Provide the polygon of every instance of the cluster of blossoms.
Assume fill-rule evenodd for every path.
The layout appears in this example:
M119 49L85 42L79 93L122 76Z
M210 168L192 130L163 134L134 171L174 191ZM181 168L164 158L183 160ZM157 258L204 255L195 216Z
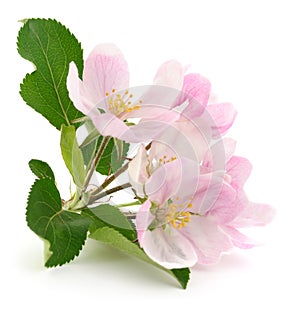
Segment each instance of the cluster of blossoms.
M134 144L136 153L128 162L128 178L135 197L140 203L135 220L139 244L150 258L164 267L172 269L189 267L199 264L212 264L218 261L221 255L229 251L235 246L241 248L251 248L257 244L241 232L239 228L265 225L272 219L274 212L270 206L249 201L244 191L244 185L251 172L251 165L247 159L234 155L236 141L223 137L233 123L237 113L230 103L209 103L211 85L207 79L196 73L186 73L187 69L174 59L161 65L156 74L152 86L129 87L129 75L128 66L120 50L112 44L101 44L94 49L85 62L82 81L78 76L76 65L71 62L67 82L69 95L76 108L87 116L102 136Z

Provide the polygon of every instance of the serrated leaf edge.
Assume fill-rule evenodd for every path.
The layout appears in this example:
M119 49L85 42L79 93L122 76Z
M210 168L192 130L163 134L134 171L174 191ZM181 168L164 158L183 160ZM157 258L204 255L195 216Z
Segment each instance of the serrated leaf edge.
M28 22L33 21L39 21L43 22L47 21L54 22L63 27L66 31L71 37L75 38L79 45L81 51L83 56L83 49L81 43L76 37L70 30L69 28L68 28L60 22L58 20L49 18L48 19L44 18L28 18L20 21L23 22L23 25L19 30L17 37L17 50L20 56L26 60L32 63L33 65L36 69L30 73L26 73L26 74L22 81L20 85L20 89L19 93L23 100L24 100L22 94L22 88L27 78L33 74L37 71L36 65L34 63L27 59L23 57L23 56L20 52L20 46L19 41L20 34L22 31L26 26ZM68 125L69 125L73 124L69 120L67 116L61 101L61 99L59 94L57 94L58 101L64 116L64 118ZM32 106L26 101L25 101L27 105L31 107L35 111L40 114L52 125L59 130L60 128L61 127L57 127L53 124L48 119L43 113L39 112L36 108ZM78 75L80 79L82 79L83 71L78 71ZM75 107L74 104L70 98L69 99L70 103ZM78 67L76 63L77 69Z
M52 268L66 264L70 263L72 261L77 257L78 257L83 248L88 236L88 231L87 231L84 239L77 253L70 259L64 262L59 262L61 263L51 265L47 265L47 263L50 258L47 260L46 261L44 265L48 268ZM26 222L28 227L36 234L31 228L28 222L27 217L27 208L29 204L29 200L32 192L32 190L36 184L38 182L42 180L51 179L47 177L44 178L38 179L37 178L31 186L27 197L26 214ZM53 255L53 251L50 249L51 245L50 244L49 251L50 252L52 256ZM60 211L55 214L55 215L59 213L64 211L62 208ZM48 240L42 237L42 241L43 240L49 241ZM40 237L39 235L36 236Z

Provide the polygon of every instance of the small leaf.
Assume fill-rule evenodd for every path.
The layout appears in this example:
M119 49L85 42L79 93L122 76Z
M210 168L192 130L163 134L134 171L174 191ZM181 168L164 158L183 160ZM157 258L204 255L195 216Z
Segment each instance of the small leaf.
M39 178L49 178L55 181L55 177L53 172L49 165L45 162L40 160L34 159L33 159L29 161L29 166L33 174L34 174Z
M81 78L83 67L83 52L80 44L73 34L64 26L60 23L51 19L27 19L18 34L18 52L23 58L32 62L36 66L36 70L30 74L27 74L22 83L20 93L25 102L34 109L48 119L48 121L58 129L60 129L62 124L70 125L72 121L84 115L76 109L69 97L66 85L66 81L69 69L69 65L73 60L76 64Z
M97 142L97 140L100 136L100 135L97 129L95 128L93 128L86 138L84 140L80 146L80 148L83 148L87 146L92 143Z
M121 162L123 156L123 152L124 142L118 139L119 138L114 138L114 145L116 150L116 154L117 158L116 157L117 162Z
M53 180L45 177L44 179L36 180L31 189L28 199L26 218L29 228L39 236L48 241L48 243L45 248L45 254L49 257L45 261L45 266L50 267L64 264L74 259L79 253L85 241L90 223L90 219L79 214L63 210L60 195Z
M137 238L136 232L133 227L133 226L124 215L120 211L119 209L115 207L108 204L104 204L99 206L88 209L83 210L82 214L86 216L90 217L93 222L90 227L90 232L93 232L102 227L108 226L117 230L128 239L132 241Z
M166 272L175 278L180 284L183 289L185 289L189 280L190 270L187 268L170 270L163 267L151 260L139 246L129 240L117 231L111 228L107 227L103 227L90 234L90 237L96 240L100 241L113 247L125 253L135 257L156 267Z
M81 188L84 183L86 173L85 172L83 156L78 144L76 137L76 132L74 126L68 126L62 125L61 134L61 139L60 143L62 155L66 165L73 178L74 183Z
M182 268L180 269L174 269L170 270L176 278L181 285L183 289L186 289L188 282L190 278L190 269L188 268Z
M96 150L98 147L98 140L100 136L99 132L98 131L95 127L90 120L85 122L82 126L88 133L88 134L83 141L80 146L80 148L82 152L84 160L84 164L85 164L87 168L89 168L93 158L95 156Z

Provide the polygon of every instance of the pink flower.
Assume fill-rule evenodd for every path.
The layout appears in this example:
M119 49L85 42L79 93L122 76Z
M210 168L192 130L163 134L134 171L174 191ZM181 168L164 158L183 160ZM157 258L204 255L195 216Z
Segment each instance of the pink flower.
M233 156L236 144L234 140L226 138L221 142L216 143L206 155L203 161L202 172L207 173L214 170L214 165L212 156L220 152L221 148L225 150L225 161L226 179L236 191L236 197L234 202L232 202L230 206L212 210L208 213L215 218L222 228L230 237L234 245L240 248L250 248L256 246L257 243L237 230L240 228L256 226L264 226L269 223L270 223L274 216L275 210L270 205L255 203L249 201L244 190L244 184L250 175L252 168L251 164L246 158Z
M232 105L228 103L214 104L208 104L211 86L209 81L198 73L185 74L182 66L176 60L170 60L162 65L159 69L154 79L154 83L163 84L168 87L177 88L182 91L178 93L171 106L174 110L160 119L166 123L160 133L154 138L151 151L156 150L155 154L163 156L170 154L174 154L178 157L186 157L194 160L200 163L211 144L212 139L218 139L230 128L236 116L236 112ZM141 120L145 125L148 120L150 125L153 122L145 115ZM148 99L155 97L154 92L149 92ZM167 90L163 88L163 94L159 94L162 99ZM168 100L173 98L169 96Z
M181 122L192 120L194 124L204 125L209 121L211 122L212 132L214 137L218 137L226 132L230 128L234 121L237 113L232 104L228 103L208 104L210 96L211 86L209 80L197 73L184 74L184 69L176 60L170 60L161 65L154 79L154 83L174 88L181 90L181 92L171 106L178 109L178 108L182 103L187 103L186 107L180 111L182 113L178 121L178 126L183 124ZM183 130L185 125L180 128Z
M128 66L120 50L114 44L100 44L90 54L85 62L83 74L83 80L79 80L77 68L74 63L71 63L67 80L67 84L69 95L75 106L79 110L89 117L101 135L114 137L131 142L137 142L151 139L163 129L160 120L165 124L170 119L171 114L166 114L170 109L173 100L179 92L176 91L167 92L168 88L164 88L157 86L148 94L153 94L148 100L146 96L149 87L133 88L129 91L129 75ZM134 126L129 126L127 120L131 118L139 118L147 116L151 123L140 123ZM147 102L141 101L141 89ZM131 92L136 90L139 96L133 96L135 95ZM163 82L166 78L162 75L160 81ZM161 94L165 94L165 97L160 97ZM171 119L175 118L175 114ZM159 81L159 74L157 78Z
M180 268L192 266L197 263L204 264L209 264L217 262L223 252L229 251L232 247L230 238L208 213L212 209L216 210L224 205L233 201L235 197L235 190L224 181L222 172L218 173L200 174L198 164L188 159L181 159L167 163L157 169L150 177L145 186L145 190L148 198L139 211L136 219L139 243L144 250L154 261L167 268Z

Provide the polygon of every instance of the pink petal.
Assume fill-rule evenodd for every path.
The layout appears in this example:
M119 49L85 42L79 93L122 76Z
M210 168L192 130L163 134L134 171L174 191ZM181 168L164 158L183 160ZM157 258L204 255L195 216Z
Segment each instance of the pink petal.
M225 225L229 223L241 214L241 213L248 204L248 200L244 192L240 191L236 192L235 198L230 192L234 189L230 187L227 191L226 188L221 192L220 196L212 208L209 212L209 216L212 217L215 222L220 225ZM226 184L223 185L225 188Z
M193 205L193 212L203 215L213 210L217 210L222 207L231 205L236 197L236 191L229 185L224 181L224 174L221 172L214 172L212 173L199 175L199 179L198 188L196 192L193 196L193 200L191 201Z
M197 253L198 257L198 264L210 264L217 263L220 258L222 253L227 252L232 249L232 244L228 236L224 233L220 227L206 217L194 216L191 220L186 227L182 228L181 231L189 240L193 245Z
M69 94L69 96L73 103L76 108L80 111L86 115L87 115L91 112L95 105L95 103L92 103L82 97L81 93L83 89L83 83L78 76L78 71L76 66L74 62L70 62L69 72L67 78L67 87Z
M243 187L251 172L252 168L252 166L250 162L246 158L234 156L233 157L232 156L228 162L227 161L226 168L227 174L230 175L231 179L231 184L234 188L239 189Z
M166 231L161 228L157 228L154 230L145 232L141 242L140 241L141 246L149 257L162 266L169 269L190 267L196 264L197 260L197 255L191 242L187 239L178 231L172 228L170 228Z
M156 102L155 104L149 103L145 103L147 104L142 103L140 109L132 111L132 112L126 114L126 118L142 118L142 121L159 121L163 123L168 124L177 120L180 118L180 113L177 112L173 110L170 110L170 108L163 105L162 103Z
M191 197L196 191L198 186L199 176L199 165L191 160L185 158L181 158L170 162L164 165L159 167L150 177L148 181L145 186L146 193L151 201L155 201L159 204L163 204L169 199L176 195L177 195L181 198Z
M154 141L151 143L151 147L149 155L149 159L158 161L161 160L170 160L175 157L176 157L177 154L171 146L165 143L163 142L165 141Z
M258 244L257 242L241 233L239 231L232 227L228 226L222 226L223 231L229 236L234 246L239 247L237 248L248 249L257 246Z
M84 91L82 95L84 98L88 99L90 103L97 105L104 99L107 92L111 94L113 89L120 90L128 88L129 84L129 72L127 63L118 47L112 44L102 44L95 47L88 57L85 63L83 75Z
M159 137L170 125L174 120L178 119L179 114L177 112L161 109L160 108L147 106L148 107L142 107L138 110L136 110L135 116L132 116L130 112L127 117L129 118L136 117L142 117L142 118L137 125L131 127L132 131L139 140L141 142L152 140Z
M154 104L158 107L164 109L172 109L176 101L181 94L181 90L180 88L176 89L169 86L163 85L152 85L150 86L143 86L144 91L140 98L141 101L142 99L142 106L144 106L144 104Z
M136 155L129 163L128 170L129 180L133 188L134 188L138 195L144 195L143 189L147 179L148 179L149 175L147 171L147 167L149 166L149 162L147 154L147 152L144 145L140 145L138 151Z
M178 61L174 60L169 60L161 65L156 74L154 80L154 84L164 86L170 87L175 89L180 90L182 86L183 78L183 73L184 71L182 66Z
M205 109L210 95L211 86L209 81L205 78L198 74L187 74L184 78L182 90L182 96L177 100L179 105L180 104L187 100L189 100L187 107L183 111L183 115L190 117L196 117L201 115Z
M161 129L164 130L155 139L157 144L152 147L156 147L156 152L151 155L161 158L165 155L170 158L171 156L184 157L191 159L198 163L202 160L205 152L208 148L210 137L209 129L204 127L206 126L201 127L191 122L186 120L185 121L181 120L182 121L175 122L168 125L162 125ZM164 154L158 152L159 147ZM166 150L170 151L168 154Z
M225 165L232 156L235 150L236 145L236 141L230 138L224 138L222 139L221 139L216 143L208 149L204 156L202 165L211 171L223 169L225 169Z
M98 111L97 114L90 115L90 117L94 125L102 136L109 136L117 138L121 140L133 142L139 141L138 140L132 132L130 128L124 122L119 119L114 115L110 113L104 113L100 114Z
M155 217L150 212L151 205L152 205L150 200L146 200L141 206L137 214L136 219L136 228L139 242L142 243L144 235L152 221L153 221Z
M231 226L239 228L240 227L263 226L271 222L275 215L275 210L269 205L250 202L248 204L237 218L233 220L230 224Z
M221 103L219 104L212 104L207 106L206 109L208 113L209 113L215 124L213 128L214 130L214 137L218 137L226 132L232 125L235 119L237 113L232 104L228 103Z

